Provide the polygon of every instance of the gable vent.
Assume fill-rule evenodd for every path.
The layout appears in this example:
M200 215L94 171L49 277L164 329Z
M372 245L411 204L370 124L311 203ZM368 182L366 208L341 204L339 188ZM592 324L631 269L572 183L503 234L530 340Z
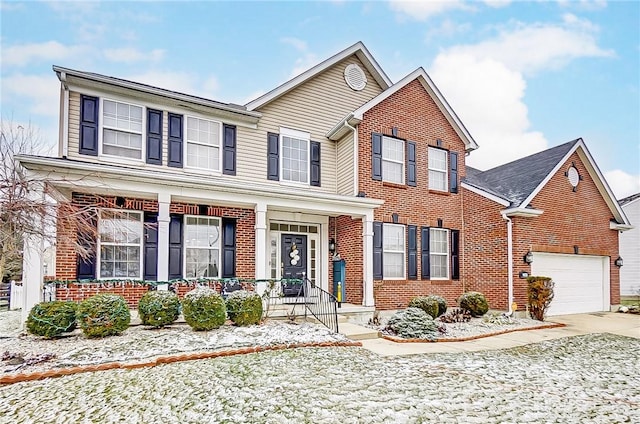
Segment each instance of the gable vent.
M364 89L367 83L367 79L365 74L361 67L356 64L349 64L345 69L344 73L344 77L346 82L353 90L360 91Z

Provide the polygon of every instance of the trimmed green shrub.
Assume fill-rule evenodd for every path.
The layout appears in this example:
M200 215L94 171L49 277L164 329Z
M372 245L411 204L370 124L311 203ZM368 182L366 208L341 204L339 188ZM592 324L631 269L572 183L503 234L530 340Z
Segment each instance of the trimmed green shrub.
M434 300L438 303L438 309L437 316L433 318L435 318L440 316L446 313L447 311L447 306L448 306L446 301L443 297L436 295L431 295L427 297L430 298Z
M129 327L131 317L127 303L122 296L110 293L101 293L93 296L81 302L78 308L77 319L85 335L90 338L97 338L120 334Z
M217 292L210 288L206 287L198 287L184 295L182 302L183 314L186 322L196 331L206 331L220 327L225 323L226 317L226 309L224 300Z
M400 337L407 338L426 339L431 340L435 339L438 332L437 326L430 315L429 315L420 308L410 307L394 314L388 321L385 330Z
M482 293L476 292L467 292L462 295L459 299L459 306L464 309L468 310L474 317L478 317L483 315L489 310L488 304L486 298Z
M438 316L439 306L437 300L434 299L428 296L419 296L412 298L407 307L413 307L418 308L422 310L426 313L433 318L435 318Z
M50 302L44 302L37 304L31 309L26 322L27 330L32 334L49 338L53 338L58 336L63 333L73 331L76 327L76 320L77 304L70 301L54 301Z
M554 296L554 283L550 277L536 276L531 276L527 278L528 287L527 291L529 307L529 312L532 319L543 321L547 310Z
M251 325L259 323L262 317L263 309L262 299L257 293L240 290L231 293L226 300L226 307L228 316L236 325L241 326Z
M180 301L177 295L170 291L149 291L141 298L138 304L138 313L143 325L151 326L157 328L169 325L176 321L180 312Z

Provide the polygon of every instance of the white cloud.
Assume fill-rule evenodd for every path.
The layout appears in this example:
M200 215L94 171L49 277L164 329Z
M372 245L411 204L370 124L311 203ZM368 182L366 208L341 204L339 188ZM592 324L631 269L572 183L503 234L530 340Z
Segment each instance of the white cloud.
M309 51L307 43L303 40L292 37L285 37L280 39L280 42L292 46L296 50L302 54L295 62L294 67L288 77L292 78L304 72L318 63L318 59L317 55Z
M151 61L156 62L162 60L165 54L165 50L161 49L154 49L148 52L144 52L132 47L123 47L125 48L104 49L104 55L107 60L114 62L123 62L128 63L144 61Z
M444 13L453 10L473 10L474 8L464 1L458 0L390 0L389 3L390 8L395 11L399 18L410 18L415 20L424 21L436 15Z
M63 60L80 54L87 49L85 46L78 45L68 46L55 41L48 41L41 43L37 43L21 44L4 47L2 51L2 62L3 66L24 66L33 62L53 62Z
M604 173L605 178L613 191L617 199L620 199L636 193L640 192L640 175L633 175L619 169L615 169Z
M287 44L292 46L299 51L306 52L308 47L306 42L297 38L291 37L284 37L279 40L283 43Z
M589 11L594 11L603 9L607 7L607 0L558 0L558 4L562 7L568 8L572 8Z
M457 23L449 19L445 19L445 20L441 22L439 26L431 27L427 32L425 39L426 41L430 41L434 39L440 39L464 33L470 31L472 27L470 23Z
M53 74L44 76L36 75L15 74L2 77L2 86L3 102L10 104L28 104L28 111L32 114L47 116L58 116L59 110L59 94L60 86L57 79Z
M0 10L7 12L11 11L22 10L24 9L24 4L20 3L16 3L4 1L5 2L0 2Z
M151 70L144 73L126 77L126 79L150 85L156 87L210 99L215 100L218 83L214 76L202 77L195 73L172 71Z
M495 8L501 8L510 5L511 1L512 0L484 0L484 2L487 6Z

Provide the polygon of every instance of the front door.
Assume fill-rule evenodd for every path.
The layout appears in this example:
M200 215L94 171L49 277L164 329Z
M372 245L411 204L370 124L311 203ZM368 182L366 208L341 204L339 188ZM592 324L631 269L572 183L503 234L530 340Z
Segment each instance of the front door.
M281 234L281 241L282 279L300 278L308 275L307 264L307 236L296 234ZM300 285L292 285L288 284L283 286L283 292L284 296L296 296L301 294Z

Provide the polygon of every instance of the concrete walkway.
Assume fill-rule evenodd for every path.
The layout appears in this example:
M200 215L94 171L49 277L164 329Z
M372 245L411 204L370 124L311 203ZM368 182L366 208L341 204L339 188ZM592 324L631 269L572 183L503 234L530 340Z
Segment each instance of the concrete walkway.
M557 316L551 317L548 321L565 324L565 327L514 332L464 342L410 343L397 343L380 338L374 339L360 340L364 348L383 356L419 354L424 353L448 353L503 349L571 336L593 333L611 333L640 339L640 316L631 314L609 313L600 313Z

